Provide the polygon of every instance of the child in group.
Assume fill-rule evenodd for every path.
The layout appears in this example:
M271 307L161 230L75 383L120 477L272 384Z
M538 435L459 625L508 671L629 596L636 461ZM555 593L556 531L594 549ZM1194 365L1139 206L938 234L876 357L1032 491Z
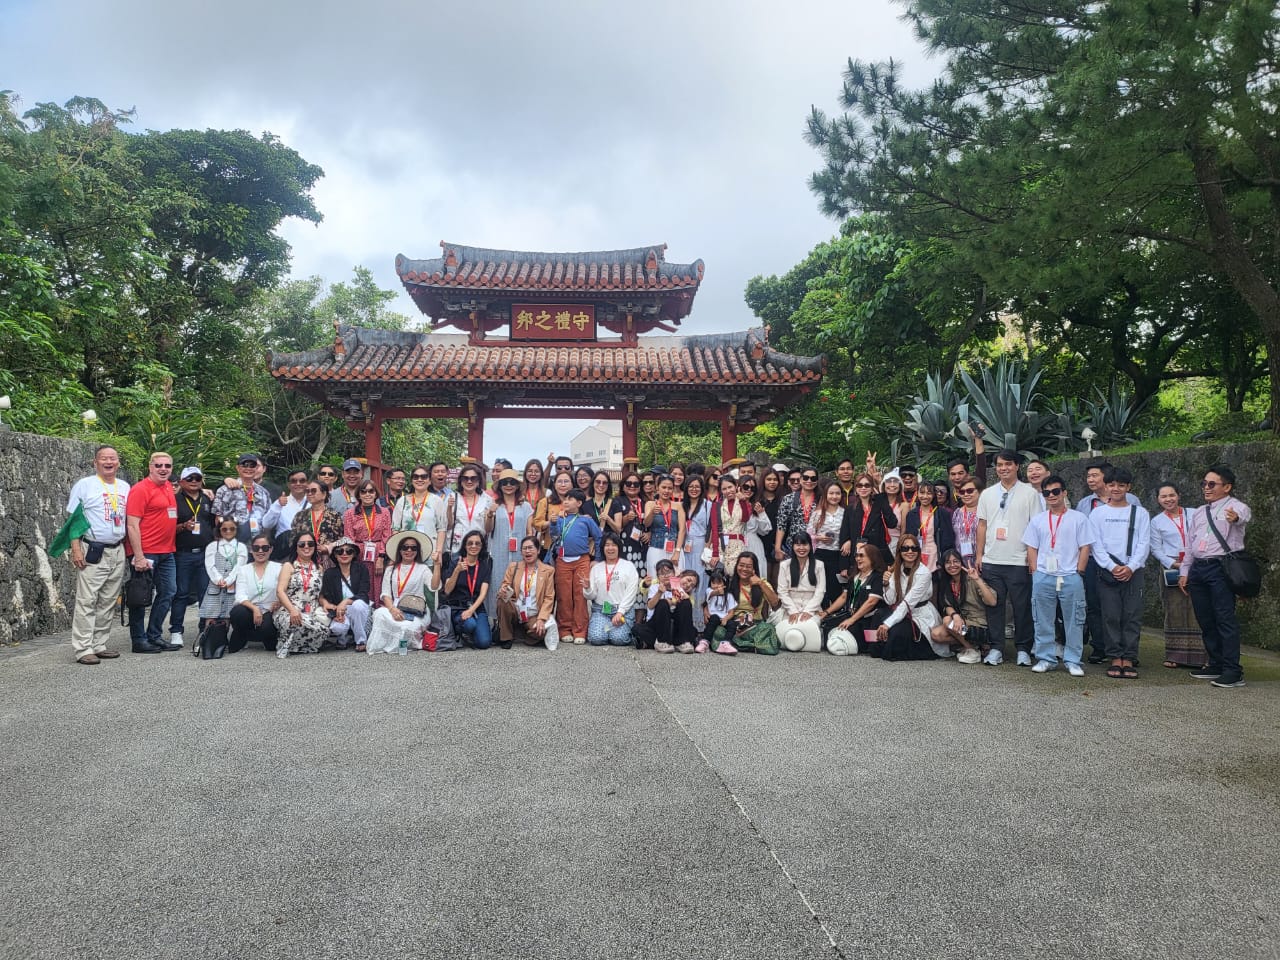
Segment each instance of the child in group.
M691 602L691 608L696 599L701 580L700 574L691 570L684 570L679 575L679 581L681 589ZM695 653L706 653L710 645L704 641L700 640L695 647Z
M206 546L204 558L209 584L199 606L200 628L209 620L227 620L235 603L235 590L238 571L249 562L247 548L237 540L238 525L232 520L224 519L218 530L220 536Z
M689 592L685 590L682 579L677 577L672 562L664 559L657 562L645 604L648 618L633 629L638 649L650 648L660 653L694 653L693 637L692 606Z
M725 625L728 635L724 643L731 645L732 636L736 629L736 623L732 622L731 617L736 605L727 592L728 579L723 569L717 568L708 574L708 595L704 603L705 628L696 647L697 653L706 653L709 649L711 640L718 626Z

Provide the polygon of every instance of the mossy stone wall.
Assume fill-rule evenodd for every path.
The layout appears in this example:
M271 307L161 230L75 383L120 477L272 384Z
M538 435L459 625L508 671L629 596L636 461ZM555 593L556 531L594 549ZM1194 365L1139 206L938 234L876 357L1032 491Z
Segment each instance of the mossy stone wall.
M1113 463L1130 469L1135 477L1134 491L1151 514L1159 509L1155 499L1159 484L1172 481L1180 491L1184 506L1202 505L1200 483L1208 467L1222 463L1235 471L1238 480L1234 493L1250 507L1254 516L1247 529L1246 548L1265 560L1263 592L1259 598L1238 602L1244 642L1269 649L1280 649L1280 513L1277 495L1280 490L1280 444L1272 440L1240 444L1210 445L1114 456L1103 454ZM1086 494L1084 475L1086 459L1052 461L1051 467L1066 480L1073 502ZM1154 574L1146 579L1146 624L1159 627L1163 622L1158 589L1153 588Z

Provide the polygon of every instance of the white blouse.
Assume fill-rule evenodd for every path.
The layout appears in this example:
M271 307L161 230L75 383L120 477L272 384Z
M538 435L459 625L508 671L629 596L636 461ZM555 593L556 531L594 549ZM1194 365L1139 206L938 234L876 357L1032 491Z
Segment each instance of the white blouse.
M933 587L932 576L923 564L918 564L908 584L903 598L897 598L895 578L890 574L883 593L884 601L895 607L883 623L890 628L909 616L920 634L928 639L932 627L940 623L940 617L932 602Z
M620 559L610 572L612 577L606 577L606 565L604 561L596 561L591 567L588 581L584 588L584 595L588 601L603 604L607 601L615 605L617 613L628 614L636 604L639 579L638 570L630 560ZM610 584L606 590L606 579Z
M1179 566L1179 554L1184 553L1187 549L1183 534L1190 535L1190 521L1195 509L1183 509L1181 519L1183 527L1181 533L1177 524L1162 509L1151 515L1150 529L1150 553L1165 570Z
M781 604L782 611L788 616L802 613L819 614L822 608L822 601L825 591L825 565L810 556L810 563L814 565L816 576L816 585L810 586L808 573L804 566L800 567L798 584L791 584L791 559L785 559L779 564L778 577L779 581L777 591Z
M270 560L265 567L263 578L259 580L254 564L248 563L238 568L236 578L236 593L235 600L237 604L248 601L264 612L268 612L270 608L276 604L277 586L282 564Z

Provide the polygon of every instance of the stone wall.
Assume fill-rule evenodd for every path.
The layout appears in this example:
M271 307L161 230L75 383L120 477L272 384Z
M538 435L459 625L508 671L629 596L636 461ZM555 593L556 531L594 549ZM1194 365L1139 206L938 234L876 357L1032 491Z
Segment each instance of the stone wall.
M1172 482L1179 488L1184 506L1201 505L1200 483L1207 468L1217 462L1231 467L1237 476L1235 495L1249 505L1254 517L1247 529L1246 548L1265 559L1263 594L1257 599L1240 601L1238 607L1245 643L1280 650L1280 529L1280 504L1276 501L1280 485L1280 443L1265 441L1245 444L1203 446L1107 457L1113 463L1130 469L1135 475L1134 491L1150 513L1160 509L1154 500L1160 482ZM1083 478L1086 460L1055 461L1050 466L1066 479L1073 502L1087 491ZM1157 627L1163 624L1158 589L1146 589L1146 623ZM1146 584L1153 584L1152 567Z
M75 571L66 555L56 559L50 558L45 549L64 522L67 497L75 480L92 473L93 443L0 430L0 642L10 643L69 628L74 599Z

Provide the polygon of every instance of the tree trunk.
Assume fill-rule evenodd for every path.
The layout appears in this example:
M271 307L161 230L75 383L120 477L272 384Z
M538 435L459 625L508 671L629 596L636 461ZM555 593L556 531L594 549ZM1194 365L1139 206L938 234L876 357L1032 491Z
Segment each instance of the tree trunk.
M1280 294L1253 260L1235 228L1222 186L1222 176L1218 159L1213 149L1204 145L1193 137L1187 144L1212 237L1212 256L1217 265L1227 274L1238 293L1258 318L1267 347L1269 375L1269 416L1273 433L1280 435Z

